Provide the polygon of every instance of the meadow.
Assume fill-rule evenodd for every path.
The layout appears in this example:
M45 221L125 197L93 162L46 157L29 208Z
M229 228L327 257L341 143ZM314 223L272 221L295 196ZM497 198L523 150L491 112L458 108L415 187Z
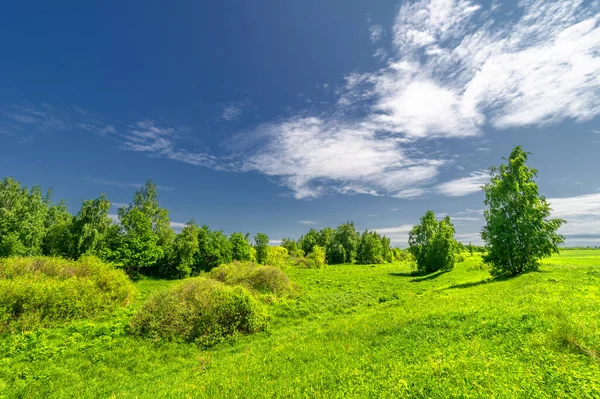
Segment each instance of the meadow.
M600 250L569 250L544 261L539 271L508 279L492 279L477 254L469 255L451 271L416 277L407 263L372 265L336 265L321 269L283 268L291 281L297 284L298 296L268 301L269 327L261 333L233 338L208 349L193 343L167 342L133 336L127 331L130 318L153 293L182 281L143 279L136 283L138 294L131 305L91 318L66 322L52 327L0 335L0 398L171 397L305 397L309 398L388 397L442 398L452 397L535 398L549 397L600 398Z

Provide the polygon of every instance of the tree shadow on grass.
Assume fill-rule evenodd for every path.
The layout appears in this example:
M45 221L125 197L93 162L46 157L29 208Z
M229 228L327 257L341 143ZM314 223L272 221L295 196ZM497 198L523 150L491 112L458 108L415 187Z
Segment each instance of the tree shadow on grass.
M438 271L425 276L412 279L411 282L420 282L425 281L432 280L438 277L447 272L446 270L440 270Z
M418 276L418 273L414 272L393 272L389 273L390 276L403 277L413 277Z
M441 270L436 272L426 275L420 273L416 271L410 272L395 272L389 273L389 275L399 277L415 277L409 281L414 282L418 282L430 280L434 279L447 272L442 270Z
M502 276L500 277L494 277L496 278L491 277L486 279L474 282L464 283L460 284L456 284L446 288L443 290L454 289L460 289L469 288L481 285L498 282L507 280L511 278L511 277Z

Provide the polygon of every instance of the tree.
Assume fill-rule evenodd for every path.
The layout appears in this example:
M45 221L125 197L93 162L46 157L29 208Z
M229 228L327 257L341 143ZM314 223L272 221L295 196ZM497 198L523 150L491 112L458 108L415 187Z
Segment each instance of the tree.
M65 201L60 201L59 203L50 207L48 211L45 226L45 235L42 244L42 251L43 255L68 257L70 253L70 248L71 238L70 234L73 217L68 211Z
M232 262L232 244L226 235L221 231L212 231L208 226L204 225L198 230L198 236L199 250L195 258L193 269L193 273L196 274L203 270L208 271L222 264Z
M103 193L99 198L92 200L87 200L83 202L80 210L77 215L73 218L70 235L73 240L71 250L71 257L76 259L85 254L98 255L102 250L105 244L105 237L108 230L112 223L112 219L107 215L111 204Z
M232 248L232 260L243 261L251 261L252 257L251 245L247 238L247 235L243 235L242 233L237 232L232 234L229 238Z
M315 229L310 229L308 233L300 238L299 243L301 249L307 254L313 251L313 246L318 245L320 237L319 232Z
M268 254L268 250L269 238L267 234L261 233L257 233L254 239L255 243L256 255L256 259L259 264L265 264L267 259Z
M42 251L42 243L45 232L45 226L51 193L45 199L39 186L34 186L28 191L27 187L23 187L14 179L7 177L0 184L0 257L15 255L39 255Z
M353 263L356 257L358 247L361 237L359 233L356 230L353 222L347 222L347 223L340 225L336 230L333 243L335 253L336 263ZM340 255L343 255L343 259L340 259Z
M199 251L198 235L199 229L198 225L192 220L190 220L176 237L174 241L173 247L168 266L162 273L168 277L181 278L189 277L192 271L192 266L194 262L194 257Z
M415 258L417 265L418 271L422 273L431 273L440 270L449 270L453 268L454 264L454 257L456 249L456 242L454 238L454 228L448 215L440 222L436 220L434 212L430 210L420 219L420 224L414 226L409 233L409 251Z
M527 166L528 153L523 151L522 147L516 146L511 153L506 164L490 168L490 182L483 187L485 194L484 204L489 208L483 212L486 222L481 234L488 252L482 257L484 262L491 265L491 273L495 276L514 276L527 271L537 270L539 260L559 252L558 246L564 242L564 237L556 232L565 221L561 219L550 219L551 209L545 198L539 195L538 187L534 180L538 173L536 169Z
M313 252L312 252L306 256L315 268L321 268L325 267L326 263L326 252L324 248L316 244L313 248Z
M296 254L298 250L298 245L296 241L290 238L283 237L281 241L281 246L287 250L289 254L289 255L296 256Z
M149 268L155 265L164 254L163 250L158 244L158 235L153 231L151 218L139 208L131 208L127 210L124 207L119 210L119 217L123 230L121 245L117 250L118 262L124 266L127 273L131 275L137 274L144 268Z
M361 237L357 252L357 262L363 264L372 264L383 263L384 260L383 255L383 247L381 239L378 232L365 230Z

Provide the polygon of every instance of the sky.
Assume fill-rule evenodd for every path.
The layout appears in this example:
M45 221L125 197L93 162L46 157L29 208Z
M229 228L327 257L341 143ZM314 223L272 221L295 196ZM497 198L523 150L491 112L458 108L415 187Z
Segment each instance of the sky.
M53 187L56 200L64 198L74 214L83 200L105 193L112 202L111 215L132 199L134 191L150 178L158 184L160 205L168 209L176 231L189 219L226 232L266 232L274 243L284 237L297 238L306 231L353 221L359 230L375 229L391 238L394 245L406 246L408 231L429 208L439 216L451 215L460 241L480 243L484 196L480 188L489 178L487 167L500 164L516 144L531 153L529 163L539 171L538 184L556 216L568 221L561 229L568 245L600 245L600 2L575 0L471 1L467 0L367 1L279 1L149 2L14 1L3 5L0 22L0 177L11 176L28 186Z

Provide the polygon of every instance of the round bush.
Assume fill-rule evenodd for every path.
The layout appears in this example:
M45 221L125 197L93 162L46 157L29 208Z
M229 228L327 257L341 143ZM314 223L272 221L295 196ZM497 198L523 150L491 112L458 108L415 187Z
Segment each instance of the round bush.
M125 273L93 257L84 257L77 261L48 257L18 257L0 260L0 331L4 331L11 327L25 329L48 326L56 322L94 316L104 311L127 305L133 297L134 287Z
M192 278L172 288L161 291L150 297L133 317L130 323L130 330L133 334L146 336L158 341L162 339L169 341L176 340L193 341L205 346L211 346L229 336L240 334L250 334L261 330L265 327L267 318L263 305L255 299L245 288L238 286L231 287L214 280L202 278Z
M250 262L236 262L228 264L224 264L217 267L210 271L209 277L229 285L241 285L251 290L263 293L269 293L281 296L293 292L292 284L286 274L278 268L273 266L265 266Z

